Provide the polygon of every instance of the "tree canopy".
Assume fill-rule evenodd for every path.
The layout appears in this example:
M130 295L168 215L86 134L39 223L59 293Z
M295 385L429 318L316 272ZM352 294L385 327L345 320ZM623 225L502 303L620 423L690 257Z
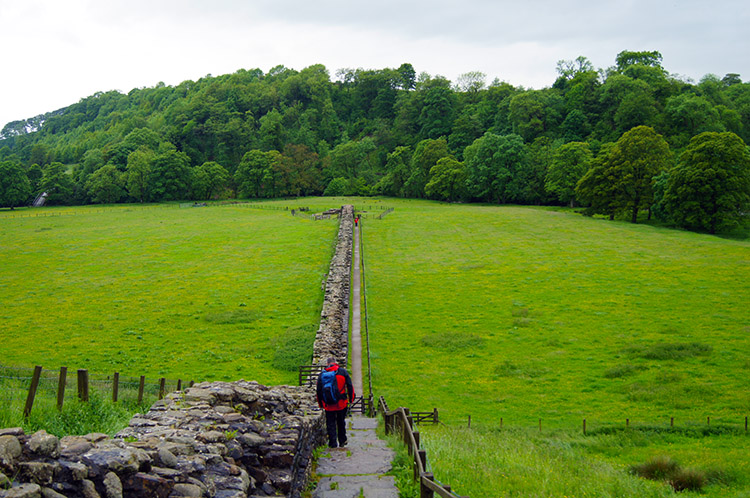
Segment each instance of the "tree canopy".
M528 204L569 204L577 198L588 211L637 220L639 211L650 211L667 191L661 189L657 200L653 193L654 175L665 181L676 157L688 149L692 139L705 132L733 134L746 144L750 138L750 83L743 82L739 74L705 75L697 84L668 73L660 51L620 51L610 68L597 68L584 56L557 62L558 78L547 88L533 90L487 78L479 71L464 72L456 82L416 71L409 62L392 69L337 69L333 78L326 67L318 64L299 70L278 66L266 72L253 68L169 86L161 84L128 92L99 92L61 110L6 124L0 132L0 159L21 166L32 191L27 192L24 183L14 195L24 200L3 199L4 204L27 203L45 188L50 203L139 202L186 199L312 195L335 192L360 195L383 194L404 197Z

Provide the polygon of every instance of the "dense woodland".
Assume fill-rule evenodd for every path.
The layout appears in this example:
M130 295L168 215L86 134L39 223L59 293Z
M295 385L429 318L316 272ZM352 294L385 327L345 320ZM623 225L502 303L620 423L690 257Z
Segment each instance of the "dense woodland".
M558 77L549 88L534 91L496 80L488 85L484 73L470 72L453 81L423 73L418 75L409 63L394 69L340 69L333 80L324 65L314 65L299 71L280 66L265 72L255 69L168 86L98 93L68 107L24 121L9 122L0 132L0 206L27 206L39 192L47 192L49 205L325 195L382 195L450 201L582 206L589 213L637 221L651 215L683 227L716 232L745 223L750 205L750 83L743 83L739 74L707 75L696 83L666 72L659 52L622 51L611 68L597 69L584 57L557 63Z

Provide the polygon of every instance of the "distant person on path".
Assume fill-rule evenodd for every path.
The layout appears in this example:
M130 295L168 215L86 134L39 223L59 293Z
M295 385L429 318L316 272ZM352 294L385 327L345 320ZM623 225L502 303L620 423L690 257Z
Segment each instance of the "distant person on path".
M354 218L355 226L355 227L358 226L359 217L358 216Z
M353 401L355 395L351 378L347 371L339 366L334 358L330 357L327 361L327 367L320 375L317 382L317 400L320 407L325 410L327 431L330 448L343 447L347 445L346 424L345 419L349 403Z

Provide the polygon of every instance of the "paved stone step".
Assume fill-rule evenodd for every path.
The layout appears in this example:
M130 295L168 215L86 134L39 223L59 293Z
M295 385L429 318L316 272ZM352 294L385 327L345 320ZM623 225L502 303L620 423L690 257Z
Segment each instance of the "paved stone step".
M383 475L392 469L393 451L376 435L377 419L355 416L347 421L348 446L343 448L330 449L319 458L317 471L318 475L322 476L313 495L314 498L356 498L362 496L369 498L398 498L398 493L393 476Z

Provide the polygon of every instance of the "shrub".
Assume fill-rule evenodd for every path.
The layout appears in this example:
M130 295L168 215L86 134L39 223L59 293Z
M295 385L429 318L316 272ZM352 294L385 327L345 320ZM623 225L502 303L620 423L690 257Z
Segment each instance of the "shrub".
M651 480L658 480L669 479L680 470L679 464L670 457L668 456L657 456L645 463L638 465L630 466L630 473Z
M658 360L675 360L698 356L706 356L710 355L712 351L712 346L694 342L692 343L659 343L643 348L634 348L630 350L637 355L645 359Z
M657 456L643 464L630 466L630 473L651 480L656 480L667 481L675 491L700 491L706 483L707 479L705 473L699 470L681 468L679 464L669 456Z
M673 474L669 480L669 483L675 491L700 491L706 483L706 475L701 471L693 469L680 469Z
M636 373L645 369L645 367L636 365L626 364L622 365L617 365L605 371L604 376L606 378L620 378L630 376Z

